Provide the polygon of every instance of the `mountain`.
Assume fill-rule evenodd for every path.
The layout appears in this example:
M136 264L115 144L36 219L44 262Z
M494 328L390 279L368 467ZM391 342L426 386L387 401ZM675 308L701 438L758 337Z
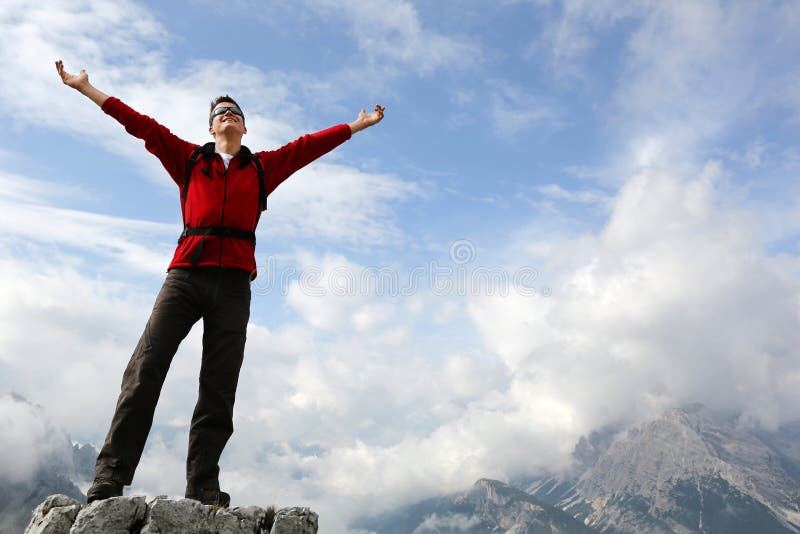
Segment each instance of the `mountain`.
M572 481L552 477L536 480L524 487L530 494L563 510L601 532L661 532L780 533L797 532L800 525L800 464L796 436L798 427L790 427L774 434L758 433L738 426L734 419L714 419L697 407L686 410L675 410L619 434L615 439L594 451L597 458ZM595 449L589 439L582 447Z
M376 517L355 522L354 526L380 534L435 533L523 532L672 533L768 534L800 532L800 424L787 425L772 433L740 425L737 419L714 416L698 405L671 411L644 423L628 428L607 428L583 438L577 444L573 453L575 468L569 476L553 474L526 480L515 480L511 486L492 480L480 480L469 490L463 493L429 499Z
M462 533L473 534L495 532L504 532L514 534L553 534L560 533L579 534L596 532L577 521L568 514L516 488L495 480L480 479L467 491L443 497L434 498L375 517L357 521L352 527L384 534L431 534Z

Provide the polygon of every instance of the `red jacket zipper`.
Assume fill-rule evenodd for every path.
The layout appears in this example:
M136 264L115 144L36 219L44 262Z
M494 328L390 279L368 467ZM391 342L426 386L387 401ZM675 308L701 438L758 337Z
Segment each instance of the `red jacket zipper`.
M224 183L223 198L221 216L220 227L224 227L224 218L227 195L228 168L225 168L224 173ZM219 267L222 267L222 249L224 238L220 237L219 240L219 256L218 263ZM233 162L234 156L229 163L229 167ZM220 160L223 157L219 156ZM224 159L223 161L223 168L224 166Z

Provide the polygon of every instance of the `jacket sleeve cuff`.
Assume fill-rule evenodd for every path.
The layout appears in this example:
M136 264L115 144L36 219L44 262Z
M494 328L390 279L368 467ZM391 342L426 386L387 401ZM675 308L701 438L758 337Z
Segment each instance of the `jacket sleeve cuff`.
M113 115L114 112L121 102L118 98L113 96L109 96L103 103L101 107L102 111L109 115Z

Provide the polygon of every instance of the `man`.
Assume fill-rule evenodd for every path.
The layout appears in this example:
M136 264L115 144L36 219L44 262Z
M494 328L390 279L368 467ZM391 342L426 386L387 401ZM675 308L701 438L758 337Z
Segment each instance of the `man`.
M156 156L179 187L184 228L164 282L143 333L123 375L121 392L106 440L96 462L94 483L86 494L88 502L122 495L124 485L130 485L152 423L154 410L172 358L193 325L202 317L204 326L199 395L191 423L188 448L186 497L208 504L229 506L230 496L219 489L219 458L233 430L232 419L235 393L243 357L250 304L250 281L255 275L255 230L269 194L287 177L350 138L352 134L380 122L385 108L378 105L369 115L362 109L355 121L304 136L276 150L253 153L240 143L246 130L244 112L227 94L212 101L209 117L209 132L215 140L201 147L182 140L152 118L139 114L116 98L106 95L91 85L85 70L70 75L59 60L55 64L63 83L85 95L122 124L129 133L145 141L145 148Z

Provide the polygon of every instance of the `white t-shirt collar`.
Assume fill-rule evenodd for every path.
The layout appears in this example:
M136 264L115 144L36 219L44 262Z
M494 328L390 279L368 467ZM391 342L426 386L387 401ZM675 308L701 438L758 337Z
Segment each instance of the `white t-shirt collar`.
M221 155L222 158L224 163L225 168L227 171L230 162L234 156L233 154L229 154L222 152L215 148L215 152Z

